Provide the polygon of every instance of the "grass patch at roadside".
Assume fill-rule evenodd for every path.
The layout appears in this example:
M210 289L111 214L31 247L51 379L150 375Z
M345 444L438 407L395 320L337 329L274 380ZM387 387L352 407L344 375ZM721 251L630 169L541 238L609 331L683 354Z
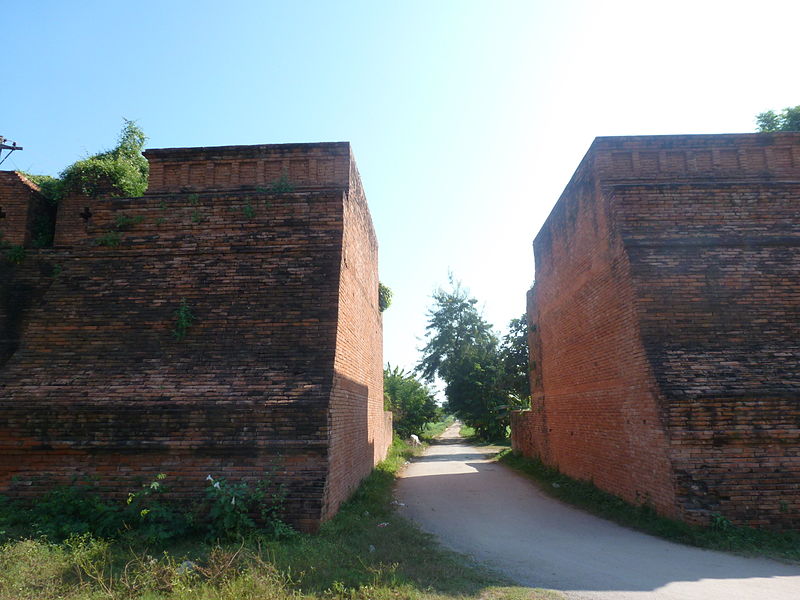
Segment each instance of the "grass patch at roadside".
M459 431L460 436L464 438L472 444L479 446L495 446L510 447L511 442L510 437L501 438L489 440L483 439L477 436L476 430L468 425L462 424L462 425ZM509 437L510 435L510 429L509 431Z
M758 555L793 562L800 562L800 532L794 531L777 532L736 526L723 517L715 518L712 526L706 527L691 525L659 515L648 505L635 506L614 495L599 489L592 483L571 478L537 460L533 460L514 453L510 449L499 452L497 460L532 478L547 494L599 516L628 527L672 541L698 547L750 555Z
M420 435L420 438L427 441L430 441L441 435L447 428L455 422L455 417L451 415L440 421L433 423L427 423L424 427Z
M147 545L122 537L105 540L87 534L70 537L60 544L43 538L9 540L0 546L0 599L73 600L107 599L176 600L324 599L329 600L549 600L563 597L557 592L509 586L509 581L436 544L435 540L395 513L392 496L396 472L416 451L396 440L386 461L380 464L333 519L323 525L318 535L295 534L278 540L256 533L228 543L209 543L206 538L187 538L160 545Z

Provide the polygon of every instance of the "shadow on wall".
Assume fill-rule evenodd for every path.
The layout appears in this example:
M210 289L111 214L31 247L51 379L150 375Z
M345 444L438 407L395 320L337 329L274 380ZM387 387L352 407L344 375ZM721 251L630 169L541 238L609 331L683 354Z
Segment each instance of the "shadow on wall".
M334 386L331 394L330 411L331 426L329 458L330 466L323 520L333 516L342 502L346 501L360 483L384 457L392 438L391 419L386 417L381 398L377 394L370 404L370 387L336 372L334 376Z

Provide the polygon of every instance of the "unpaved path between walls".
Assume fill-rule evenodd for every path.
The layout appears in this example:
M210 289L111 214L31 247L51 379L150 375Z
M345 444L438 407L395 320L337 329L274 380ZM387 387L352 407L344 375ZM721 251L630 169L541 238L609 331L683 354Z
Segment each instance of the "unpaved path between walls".
M396 498L404 504L399 511L439 538L444 545L473 557L526 586L561 590L569 599L614 600L734 600L745 599L800 600L800 567L763 559L753 559L679 545L628 529L573 508L545 495L532 482L503 465L490 461L496 450L471 446L458 436L458 427L450 427L439 440L405 468L397 484Z

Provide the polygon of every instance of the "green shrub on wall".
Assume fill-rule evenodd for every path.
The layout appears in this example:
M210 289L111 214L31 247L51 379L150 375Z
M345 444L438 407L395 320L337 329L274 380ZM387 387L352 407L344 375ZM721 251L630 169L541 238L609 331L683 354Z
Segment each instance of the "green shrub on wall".
M28 178L39 186L42 194L50 201L56 203L70 193L77 193L93 197L103 194L114 196L142 196L148 185L149 164L142 154L146 137L141 128L133 121L124 119L124 125L115 148L78 161L65 168L58 178L42 175L25 174Z
M392 290L387 286L379 282L378 301L380 312L384 312L391 305L393 294Z

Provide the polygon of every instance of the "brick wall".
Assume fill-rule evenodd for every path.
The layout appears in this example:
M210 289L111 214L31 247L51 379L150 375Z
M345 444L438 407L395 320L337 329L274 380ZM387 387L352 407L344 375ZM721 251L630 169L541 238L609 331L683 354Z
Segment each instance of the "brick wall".
M39 192L39 188L20 173L12 171L0 171L0 244L31 246L36 236L36 229L37 219L51 220L52 209Z
M332 516L359 483L385 455L391 440L391 414L383 411L383 375L382 354L374 351L382 346L382 320L378 306L377 240L354 160L351 159L351 180L355 182L345 200L345 223L339 294L339 307L333 389L330 408L330 472L325 507L325 517Z
M351 158L349 142L314 144L292 144L195 148L152 149L145 152L150 168L148 194L167 192L249 188L257 186L268 187L283 179L288 180L295 188L310 189L346 188L351 185Z
M541 383L533 382L540 398L531 412L515 415L515 447L631 500L649 499L661 512L704 523L716 512L740 523L777 527L800 527L800 344L800 228L797 217L800 201L800 134L597 138L535 242L537 281L528 314L538 327ZM611 399L605 394L617 379L622 369L625 382ZM585 182L594 179L591 191Z
M164 471L175 495L197 497L208 474L252 481L267 473L289 490L288 520L309 531L332 513L329 488L336 488L336 445L331 439L332 392L340 376L333 365L353 366L344 375L357 384L370 385L369 398L379 393L372 370L362 374L358 357L338 359L344 343L340 313L348 315L352 329L372 331L359 350L381 363L380 320L376 313L353 311L342 303L363 300L343 296L346 278L342 272L345 231L350 231L350 246L375 248L374 234L363 243L357 237L372 231L364 197L360 212L347 209L355 182L329 188L321 184L279 193L259 185L241 186L242 179L210 191L168 191L167 178L156 178L144 198L67 198L60 207L54 250L33 252L21 267L4 266L21 282L36 260L47 264L47 290L38 297L29 297L23 311L16 311L16 349L0 368L0 491L31 496L58 481L68 481L74 475L99 475L111 493L125 494L137 481ZM159 164L199 164L212 149L148 150L155 174ZM183 300L196 318L182 341L174 338L175 313ZM214 155L233 164L252 153L270 154L270 147L216 149ZM359 277L375 278L377 254L356 250ZM307 144L311 156L341 160L343 144ZM3 280L3 293L18 290L12 279ZM383 450L371 447L360 468ZM368 412L367 394L354 398ZM294 157L299 160L302 146L291 144Z
M537 365L532 382L532 410L513 415L514 448L526 454L538 456L571 476L595 482L600 488L612 490L632 502L649 502L665 513L673 513L674 500L665 436L659 422L655 382L639 337L634 292L621 240L614 231L604 204L596 194L598 183L589 169L575 176L535 241L536 283L529 305L529 321L534 325L532 358Z

